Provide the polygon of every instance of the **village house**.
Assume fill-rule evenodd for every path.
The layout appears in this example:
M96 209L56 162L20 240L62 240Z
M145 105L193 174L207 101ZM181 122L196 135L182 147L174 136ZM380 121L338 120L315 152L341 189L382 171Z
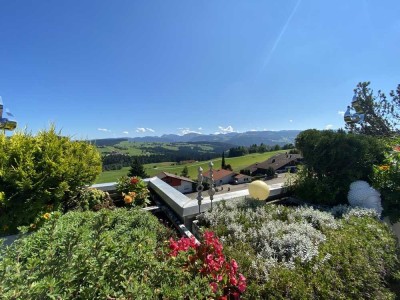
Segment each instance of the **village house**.
M264 175L268 173L268 169L272 168L275 173L285 172L289 170L294 171L297 164L302 160L302 156L299 154L292 154L284 153L282 154L276 155L263 162L253 164L242 170L241 173L251 175L251 176Z
M232 183L234 182L234 177L238 174L234 172L229 170L219 169L217 170L213 170L213 177L215 185L218 186L225 184ZM211 172L207 171L202 174L207 182L210 183L210 173Z
M156 175L156 176L179 191L182 193L189 193L193 192L193 189L194 181L188 178L165 172L162 172Z

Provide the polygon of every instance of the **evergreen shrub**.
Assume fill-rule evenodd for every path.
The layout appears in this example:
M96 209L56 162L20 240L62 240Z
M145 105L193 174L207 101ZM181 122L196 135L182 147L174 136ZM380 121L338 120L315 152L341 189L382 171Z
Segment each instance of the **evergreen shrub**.
M1 195L0 200L0 234L16 232L18 226L31 224L40 215L54 210L65 211L68 199L77 195L80 188L85 185L93 183L96 177L101 171L101 160L98 151L91 145L85 142L73 141L68 137L63 136L52 127L48 130L41 131L35 136L27 132L16 132L8 139L4 134L0 134L0 191Z
M41 229L34 233L20 238L10 248L0 247L0 294L2 299L207 299L213 295L208 279L185 271L177 260L172 259L168 254L169 252L167 239L174 236L173 232L161 225L156 218L149 213L134 209L123 209L77 212L70 212L58 218L50 217Z

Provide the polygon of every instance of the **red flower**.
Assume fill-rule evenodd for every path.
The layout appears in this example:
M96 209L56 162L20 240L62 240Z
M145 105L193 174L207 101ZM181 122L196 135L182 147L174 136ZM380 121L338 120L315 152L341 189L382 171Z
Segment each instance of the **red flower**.
M140 180L136 177L132 177L130 183L134 185L136 185L139 181Z

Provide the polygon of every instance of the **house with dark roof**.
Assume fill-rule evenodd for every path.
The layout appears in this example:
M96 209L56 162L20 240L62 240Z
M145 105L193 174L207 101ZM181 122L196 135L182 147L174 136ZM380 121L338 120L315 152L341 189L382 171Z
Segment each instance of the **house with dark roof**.
M248 174L252 176L263 175L267 174L267 170L271 168L277 173L286 171L289 169L293 170L298 163L302 160L302 156L299 154L292 154L285 153L279 154L274 156L263 162L253 164L244 169L243 172L244 174Z
M252 181L252 177L244 174L236 174L236 176L234 176L234 182L232 183L237 184L250 183Z
M188 178L165 172L162 172L156 175L156 176L179 191L182 193L189 193L193 192L194 181Z

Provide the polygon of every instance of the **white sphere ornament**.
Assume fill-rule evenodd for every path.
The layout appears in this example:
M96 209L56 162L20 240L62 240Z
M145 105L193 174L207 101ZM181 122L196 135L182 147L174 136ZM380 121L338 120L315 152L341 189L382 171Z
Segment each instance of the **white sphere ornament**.
M381 203L380 193L369 185L366 181L355 181L350 185L350 189L348 195L348 201L351 206L357 206L365 208L374 209L380 215L383 209Z
M249 194L252 198L259 200L266 200L268 197L270 193L270 189L268 185L264 182L259 180L256 180L249 184L248 188Z

